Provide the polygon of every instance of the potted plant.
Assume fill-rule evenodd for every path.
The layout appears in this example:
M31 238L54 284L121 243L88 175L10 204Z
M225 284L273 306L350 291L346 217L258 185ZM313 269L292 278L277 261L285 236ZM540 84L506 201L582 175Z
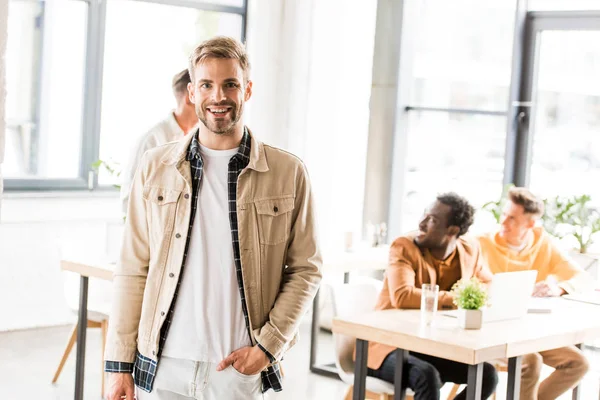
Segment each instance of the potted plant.
M544 227L547 232L559 239L570 237L575 239L576 246L576 251L584 255L593 243L595 234L600 232L600 212L589 204L591 201L591 196L583 194L578 196L558 196L544 200L545 208L545 212L542 218Z
M458 308L458 325L464 329L480 329L482 325L483 317L481 308L486 304L488 296L486 289L483 285L476 277L469 279L462 279L455 283L451 291L453 295L453 302Z

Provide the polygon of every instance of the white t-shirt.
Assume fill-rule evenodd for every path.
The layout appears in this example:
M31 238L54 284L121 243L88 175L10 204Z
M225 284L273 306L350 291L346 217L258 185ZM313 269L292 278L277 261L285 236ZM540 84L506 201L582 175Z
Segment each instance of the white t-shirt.
M219 363L233 351L245 346L251 345L242 310L242 304L236 276L229 216L228 195L228 161L237 153L237 149L220 151L208 149L201 145L201 151L203 162L203 174L200 184L197 207L186 261L172 321L163 352L164 356L207 362Z

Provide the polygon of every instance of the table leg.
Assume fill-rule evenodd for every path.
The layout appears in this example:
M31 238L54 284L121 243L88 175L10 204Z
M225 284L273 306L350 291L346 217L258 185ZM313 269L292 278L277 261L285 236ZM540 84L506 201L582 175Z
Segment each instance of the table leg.
M468 371L467 390L467 400L480 400L481 398L482 379L483 367L483 362L475 365L469 365Z
M356 355L354 377L353 400L365 400L366 388L367 360L368 356L368 341L357 339L356 342Z
M394 381L394 400L405 400L406 390L405 385L402 383L404 370L408 356L408 351L400 349L396 349L396 363Z
M87 323L87 313L88 291L88 285L89 277L81 275L80 280L80 293L78 319L77 338L76 361L76 372L75 391L74 400L83 400L84 396L84 371Z
M581 384L581 380L578 385L572 390L572 400L580 400L581 396L581 389L580 391ZM581 350L582 350L582 344L578 344L575 346Z
M513 357L508 359L508 371L507 394L507 400L518 400L520 397L521 371L522 363L522 356Z

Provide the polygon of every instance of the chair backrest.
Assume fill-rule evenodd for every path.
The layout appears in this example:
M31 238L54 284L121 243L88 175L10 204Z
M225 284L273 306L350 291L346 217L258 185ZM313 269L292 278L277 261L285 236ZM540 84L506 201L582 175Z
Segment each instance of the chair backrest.
M367 312L374 309L379 294L383 286L383 282L373 278L363 277L357 277L358 282L353 282L346 284L332 285L332 295L333 313L334 317L346 317ZM336 355L336 364L339 374L343 381L347 382L352 380L354 365L353 357L355 338L343 335L334 334L334 338Z

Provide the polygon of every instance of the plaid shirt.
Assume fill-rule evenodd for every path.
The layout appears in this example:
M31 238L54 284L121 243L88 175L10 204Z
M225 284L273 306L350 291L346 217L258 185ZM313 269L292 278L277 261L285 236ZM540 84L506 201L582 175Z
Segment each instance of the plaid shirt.
M251 138L246 128L244 128L244 134L237 153L229 160L228 183L229 215L236 274L242 302L242 309L249 336L252 337L243 285L243 279L239 245L236 199L237 179L242 170L248 165L250 152ZM151 392L156 373L158 362L142 355L138 352L134 363L110 361L105 361L105 372L133 372L135 385L146 391ZM192 190L193 198L188 233L183 258L182 271L185 266L198 200L199 189L203 170L203 163L200 153L200 145L196 132L193 137L185 159L190 162L192 175ZM269 367L261 373L263 393L271 389L277 392L282 390L280 367L276 364ZM168 315L161 329L157 360L159 360L163 349L172 320L175 306L183 274L181 271ZM275 361L265 348L256 343L266 354L271 362Z

